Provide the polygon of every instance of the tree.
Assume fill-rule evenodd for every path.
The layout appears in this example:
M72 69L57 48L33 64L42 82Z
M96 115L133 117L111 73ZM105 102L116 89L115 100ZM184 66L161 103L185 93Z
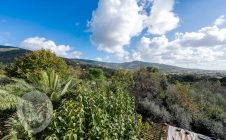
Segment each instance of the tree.
M146 97L150 98L156 96L159 92L160 94L161 88L161 74L157 72L150 72L146 69L141 69L136 72L135 72L133 77L135 84L134 83L133 94L137 97L146 98Z
M118 70L113 74L112 78L112 82L115 84L119 83L117 84L119 85L130 90L132 89L134 85L133 74L132 72L125 70Z
M202 110L198 108L198 105L194 102L193 101L190 94L190 85L184 85L178 82L174 85L169 86L166 94L167 96L167 100L168 106L177 105L178 105L186 110L188 110L192 115L192 117L197 117L202 114Z
M105 74L102 69L96 68L91 68L88 73L88 78L91 80L101 80L106 78L105 75Z
M52 69L54 70L61 75L64 75L68 73L67 69L67 65L64 61L64 60L57 56L53 53L49 51L43 50L38 50L25 55L25 56L19 59L14 63L10 66L6 68L8 75L13 77L24 78L26 79L28 75L32 73L33 74L40 75L38 74L42 71L47 71L48 69Z

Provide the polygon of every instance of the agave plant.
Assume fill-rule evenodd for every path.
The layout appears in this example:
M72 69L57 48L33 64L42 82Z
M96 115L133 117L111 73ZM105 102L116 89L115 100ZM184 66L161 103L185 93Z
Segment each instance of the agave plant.
M59 101L62 96L66 94L71 83L71 80L69 80L66 82L63 81L56 72L52 70L52 71L49 72L43 71L40 72L40 75L30 75L28 79L33 83L38 90L45 93L49 96L52 101Z

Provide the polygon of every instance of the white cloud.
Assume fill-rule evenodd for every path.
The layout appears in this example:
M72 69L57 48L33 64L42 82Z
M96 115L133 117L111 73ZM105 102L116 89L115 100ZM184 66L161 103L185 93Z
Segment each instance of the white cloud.
M163 34L170 30L174 29L178 26L179 18L172 12L174 4L174 0L155 0L151 9L150 13L147 12L151 5L152 0L99 0L98 8L93 12L92 18L90 22L90 29L92 33L91 40L98 50L108 52L106 53L114 54L120 58L124 60L128 60L129 52L126 51L126 46L130 44L132 38L138 36L144 29L148 28L149 33L156 34Z
M216 22L220 22L218 18L213 25L209 27L204 27L199 30L195 32L176 33L175 39L171 41L168 40L165 35L158 37L150 38L146 37L142 37L137 46L137 50L143 60L154 62L163 63L181 66L186 67L193 67L207 69L225 69L226 64L221 62L226 62L226 28L217 27L222 24L216 24ZM218 64L223 63L220 65ZM225 19L220 19L223 20Z
M176 28L177 27L180 20L179 17L174 14L173 11L174 4L174 0L153 0L153 5L151 9L150 15L147 19L146 23L148 27L148 32L152 34L157 34L161 35L167 33L165 32L170 31Z
M42 37L30 37L21 42L21 47L25 48L26 49L33 50L37 50L42 49L49 50L55 53L56 55L67 58L79 58L81 54L81 52L77 51L73 51L69 45L57 45L55 42L51 40L47 40L46 38Z
M90 27L92 34L91 40L98 48L98 50L104 51L113 54L115 54L120 57L125 57L128 55L128 51L127 53L124 48L125 46L130 44L130 42L131 38L138 35L143 29L143 16L139 14L140 9L138 5L136 0L100 0L98 6L97 11L93 12L93 16L91 21L90 23Z
M221 16L217 19L216 20L214 24L216 26L222 25L226 20L225 19L224 15Z
M142 60L141 56L139 52L133 51L131 58L133 61L136 60Z
M98 57L94 60L100 61L104 60L103 59L99 57Z

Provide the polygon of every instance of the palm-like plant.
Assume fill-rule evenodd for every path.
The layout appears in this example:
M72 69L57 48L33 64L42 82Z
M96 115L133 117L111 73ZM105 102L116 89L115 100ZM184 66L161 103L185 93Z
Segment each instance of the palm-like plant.
M59 101L62 96L66 94L71 83L71 80L69 80L66 82L63 81L56 72L52 70L53 71L48 72L44 71L40 72L40 75L36 76L37 75L30 75L28 79L33 83L38 90L43 92L47 94L53 102L54 101Z
M0 86L0 111L7 110L13 110L18 106L24 104L22 103L27 103L21 96L26 93L30 91L32 91L33 88L28 84L25 81L16 79L12 79L13 82L8 84L4 86ZM4 128L4 131L10 132L2 139L5 140L11 139L15 140L17 139L17 135L19 135L15 130L15 128L9 125L8 125L7 129L5 130ZM15 121L11 121L11 119L6 118L5 119L3 115L3 120L7 120L8 121L4 123L3 122L0 124L4 126L5 123L8 124L7 122L12 122L11 124L16 124ZM12 118L16 116L14 115L12 115ZM24 126L20 125L21 128L24 128L22 127ZM8 129L9 126L11 127ZM6 113L5 116L7 116ZM18 120L17 122L19 122Z
M22 104L25 101L20 97L24 94L33 90L33 87L26 83L25 81L16 79L12 79L13 82L10 84L5 85L7 86L0 86L0 110L13 109L15 109L16 108L18 104Z
M23 102L23 99L21 97L11 94L6 91L2 90L0 90L0 110L12 109L16 108L16 107L18 104Z

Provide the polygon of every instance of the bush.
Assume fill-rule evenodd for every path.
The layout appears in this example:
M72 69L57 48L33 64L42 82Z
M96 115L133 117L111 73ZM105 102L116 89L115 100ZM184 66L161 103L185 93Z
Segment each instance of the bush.
M134 83L133 93L136 97L143 98L149 98L149 99L154 97L160 93L161 89L161 74L157 72L150 72L146 69L142 69L134 73L134 77L133 77L135 84Z
M168 106L177 105L178 105L186 110L191 113L192 117L197 117L201 115L202 111L198 106L196 102L193 102L192 98L190 94L190 85L184 85L180 83L175 84L177 85L173 85L169 86L166 94L167 96L167 102Z
M76 84L74 91L71 96L64 100L59 108L55 111L53 121L45 132L47 134L39 134L47 139L110 139L137 139L139 135L140 127L140 120L134 110L134 100L123 89L119 88L115 94L110 91L106 91L105 88L99 88L90 86L90 82L81 82Z
M170 108L170 110L172 114L173 117L174 115L174 122L176 122L178 126L185 129L190 130L190 125L192 121L192 115L188 112L185 111L184 108L179 107L181 106L176 105L172 105Z
M5 69L4 71L5 67L0 61L0 75L4 74L5 73Z
M68 73L66 63L61 58L57 56L53 53L49 51L43 50L38 50L25 55L25 56L19 59L13 64L7 68L6 67L7 73L8 75L13 77L24 78L26 79L28 75L32 73L33 74L40 75L38 74L42 71L47 71L48 69L52 69L56 71L58 73L62 75L64 75Z
M218 122L216 121L210 120L207 118L200 118L195 120L194 121L194 126L193 126L195 131L201 133L201 134L210 135L212 137L216 138L225 139L226 133L224 133L224 130L222 122Z
M138 107L138 112L142 114L144 116L149 118L153 121L156 122L167 123L171 121L171 116L170 114L163 106L161 107L153 102L147 99L143 99L145 100L139 101L138 105L139 109Z
M117 84L118 82L118 85L123 87L129 90L131 90L133 88L134 84L133 77L133 73L129 71L125 70L117 70L112 77L112 79L113 83Z
M214 105L213 105L209 108L208 109L207 114L208 118L209 118L213 120L219 121L223 121L224 117L225 119L225 114L223 109L218 106Z
M102 80L106 78L105 75L105 74L102 69L96 68L91 68L88 73L88 79L93 80Z
M4 76L0 76L0 86L3 85L5 85L13 81L8 77Z

